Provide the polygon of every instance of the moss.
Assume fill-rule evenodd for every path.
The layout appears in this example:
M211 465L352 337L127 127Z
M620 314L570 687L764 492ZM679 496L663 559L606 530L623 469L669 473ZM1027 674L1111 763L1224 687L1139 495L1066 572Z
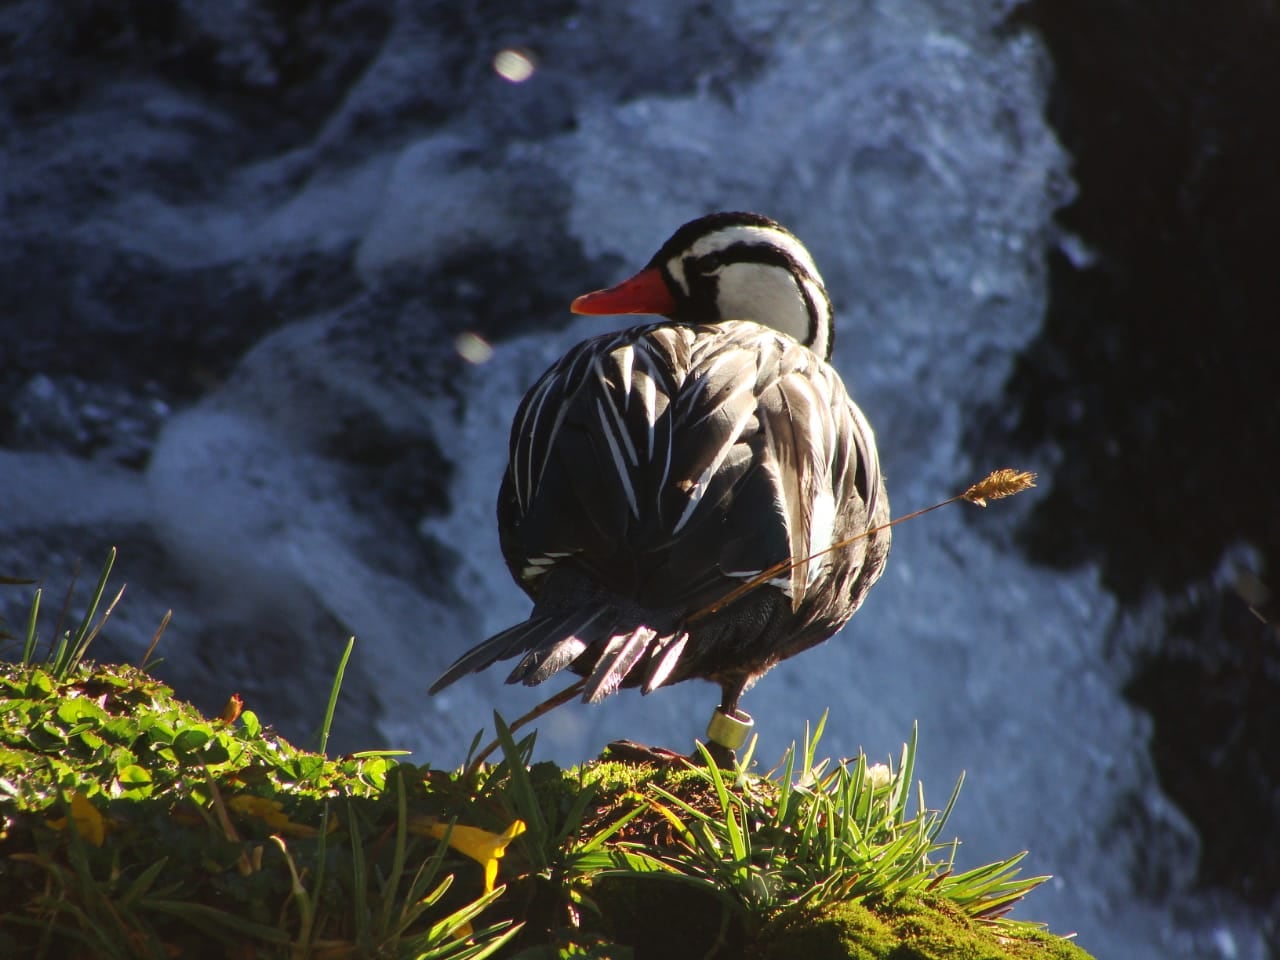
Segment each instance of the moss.
M972 960L1088 960L1088 955L1069 941L1022 927L974 921L947 900L928 896L904 895L889 901L842 902L810 910L788 911L764 926L757 941L755 957L762 960Z
M672 791L687 783L699 783L703 781L698 771L679 765L663 765L611 759L607 750L602 758L568 772L575 775L580 771L584 783L592 784L604 796L631 791L640 791L644 786L655 782Z
M785 960L803 957L813 960L873 960L889 956L897 943L889 926L863 905L853 902L846 902L815 911L789 911L764 927L757 941L757 957L761 960Z
M612 941L633 948L636 960L750 956L754 960L1090 960L1087 954L1069 941L1019 925L975 921L942 897L906 895L890 900L845 901L817 908L786 911L751 936L745 915L704 891L664 877L601 879L592 886L590 897L606 920Z

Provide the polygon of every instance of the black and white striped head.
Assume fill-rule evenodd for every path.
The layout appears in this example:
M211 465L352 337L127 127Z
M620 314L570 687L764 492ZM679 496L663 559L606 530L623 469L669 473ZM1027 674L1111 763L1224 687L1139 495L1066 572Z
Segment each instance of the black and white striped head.
M789 335L825 359L830 355L833 331L831 303L812 257L800 241L778 223L758 214L733 212L711 214L686 224L674 233L641 272L614 287L580 296L572 305L574 312L586 314L653 313L686 323L712 323L729 320L751 320Z

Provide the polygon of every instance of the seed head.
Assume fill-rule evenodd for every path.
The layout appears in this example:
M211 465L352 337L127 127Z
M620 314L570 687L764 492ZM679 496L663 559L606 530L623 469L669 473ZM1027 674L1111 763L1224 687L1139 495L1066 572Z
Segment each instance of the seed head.
M1008 497L1035 486L1036 474L1031 472L1017 471L1011 468L1002 468L994 471L981 481L971 486L962 494L962 498L981 507L987 507L987 501Z

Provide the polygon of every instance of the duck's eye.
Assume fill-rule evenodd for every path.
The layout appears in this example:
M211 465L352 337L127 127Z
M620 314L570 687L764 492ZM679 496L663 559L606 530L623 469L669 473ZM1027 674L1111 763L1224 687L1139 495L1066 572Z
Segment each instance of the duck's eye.
M720 253L714 253L695 258L690 258L689 262L690 272L701 276L710 276L718 272L725 264L725 258Z

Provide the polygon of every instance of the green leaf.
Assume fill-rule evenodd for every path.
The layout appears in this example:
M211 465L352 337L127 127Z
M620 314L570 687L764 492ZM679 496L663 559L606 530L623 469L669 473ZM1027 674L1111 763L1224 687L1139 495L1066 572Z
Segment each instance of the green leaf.
M53 678L42 669L36 669L30 675L25 693L29 697L35 699L42 699L52 694L55 684Z
M106 742L91 729L84 729L78 735L81 742L91 750L96 751L105 746Z
M83 697L73 697L61 701L54 714L66 724L72 725L86 721L99 722L105 722L109 715L94 702ZM72 731L73 734L81 731Z
M122 789L121 796L132 800L143 799L150 796L153 790L152 775L150 771L138 765L128 765L117 773L117 781Z
M98 730L99 734L109 741L128 747L140 736L140 726L138 720L131 715L110 717Z
M254 712L250 710L244 710L240 716L240 724L246 736L250 738L256 738L260 736L262 728L260 720Z
M173 749L180 754L189 754L197 751L204 747L214 736L212 725L200 725L180 729L174 736L172 742Z

